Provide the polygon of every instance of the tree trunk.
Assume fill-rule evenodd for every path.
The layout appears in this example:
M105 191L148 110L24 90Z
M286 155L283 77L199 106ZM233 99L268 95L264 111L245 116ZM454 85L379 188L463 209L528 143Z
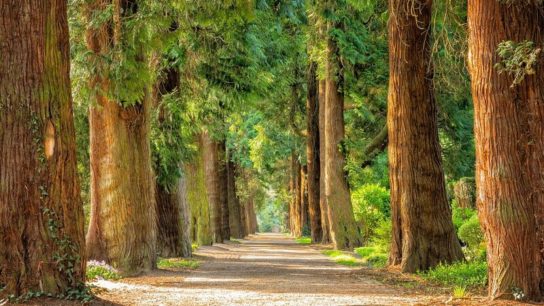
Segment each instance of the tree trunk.
M157 184L157 203L158 225L157 250L158 255L166 258L175 257L191 257L192 250L191 245L191 241L189 233L190 223L190 213L186 197L185 179L179 179L177 183L172 190L167 190L163 187Z
M307 116L307 189L310 224L312 243L320 243L323 239L320 202L320 157L319 150L320 146L319 129L319 105L317 77L317 64L313 62L309 66L308 79Z
M325 110L326 88L326 83L324 80L320 80L318 84L318 91L319 95L318 100L319 124L319 167L320 171L319 182L319 200L321 215L322 243L327 244L331 242L330 229L329 217L328 213L329 209L327 203L325 191L325 156L326 158L325 149Z
M240 202L238 197L236 193L236 167L234 162L230 161L230 158L227 159L227 191L229 215L230 232L233 238L244 238L244 232L241 213L242 214Z
M58 294L81 286L85 279L84 232L84 219L76 166L75 139L69 71L70 65L66 0L6 0L0 2L0 184L0 287L6 286L0 295L22 295L31 291ZM73 266L72 270L67 270L67 266Z
M229 240L231 236L230 229L229 213L228 198L228 182L227 175L226 152L226 145L224 140L218 143L217 153L218 161L218 191L219 193L218 198L221 208L221 222L222 226L221 231L222 238L225 240Z
M87 235L87 254L90 259L103 260L120 270L123 275L133 275L153 269L156 264L156 217L154 179L152 171L149 139L151 98L148 93L139 104L128 107L121 106L121 101L111 100L97 91L95 105L91 107L90 116L91 207L91 214L89 228ZM121 36L120 13L128 10L116 6L130 5L130 2L115 2L114 17L115 28L112 32L107 22L98 28L89 27L87 34L87 43L91 52L100 55L110 52L117 40ZM107 73L98 73L91 79L91 88L96 87L107 93L111 80L107 79ZM96 9L102 11L111 1L97 0L89 8L88 16L92 16Z
M218 243L223 243L222 232L222 217L220 197L220 185L218 173L219 171L219 166L218 145L210 137L206 131L202 134L203 140L203 145L204 159L208 200L210 205L211 225L213 236L213 242Z
M494 65L501 61L496 51L499 44L504 41L522 42L531 40L539 49L544 45L542 5L528 1L514 1L510 4L502 4L498 1L469 1L468 8L469 34L469 64L475 108L476 169L477 203L481 223L486 237L489 268L489 294L491 298L512 297L513 290L521 290L527 300L541 300L543 293L543 247L544 171L544 63L540 57L534 67L536 74L527 76L517 85L511 86L515 79L506 73L499 73Z
M412 2L397 0L390 0L389 44L390 48L390 74L388 111L389 159L393 229L393 237L390 258L390 263L393 267L398 265L403 272L414 272L431 268L442 262L447 263L464 259L453 225L451 210L447 200L440 148L438 140L437 109L433 91L433 72L431 64L430 39L431 1L416 0Z
M339 56L339 51L335 41L329 36L327 39L327 69L325 107L325 116L325 190L328 207L328 214L330 226L330 234L333 245L337 249L351 249L361 245L361 240L359 231L359 227L355 221L352 208L349 188L347 179L347 175L344 170L345 164L345 152L343 152L344 130L344 122L343 111L344 107L343 84L343 76L341 70ZM329 24L329 31L333 29L333 24Z
M289 218L291 226L291 234L295 237L302 237L302 214L301 179L301 167L300 163L296 154L292 154L291 167L291 191L290 214Z
M300 196L301 206L300 205L301 213L301 235L303 236L310 232L309 207L308 202L308 194L307 190L308 186L307 177L307 167L302 165L301 170L301 176L300 174L301 182Z
M191 162L184 165L187 190L187 201L188 201L191 213L191 240L201 246L206 245L212 245L213 241L210 214L210 207L207 195L208 189L207 189L205 173L203 146L203 138L200 134L197 140L198 144L198 152Z

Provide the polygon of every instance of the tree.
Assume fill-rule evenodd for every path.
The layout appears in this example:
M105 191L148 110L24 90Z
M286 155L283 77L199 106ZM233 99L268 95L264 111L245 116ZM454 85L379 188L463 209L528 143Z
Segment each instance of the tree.
M95 100L90 112L91 212L89 228L87 235L87 254L90 259L103 260L120 270L123 275L134 275L154 268L156 264L156 232L155 185L152 168L149 137L150 131L151 99L150 90L151 84L147 76L148 63L143 50L146 42L131 40L135 33L130 33L131 28L123 22L135 17L146 6L142 3L131 0L123 1L95 0L87 4L87 44L90 52L89 61L94 64L98 72L91 75L90 88L94 89ZM106 20L95 20L100 14L109 9L113 9L112 16ZM134 31L142 29L137 26Z
M220 195L221 191L219 190L220 186L219 175L220 158L218 154L218 145L206 131L202 135L203 148L205 171L207 189L208 199L210 206L210 216L213 235L213 239L215 243L223 243L222 232L222 208Z
M319 98L317 74L317 63L310 63L307 79L308 92L307 99L307 176L308 202L312 243L320 243L323 239L323 234L321 220L320 191L320 154L319 150L320 146L319 131Z
M362 244L358 226L355 221L351 204L350 193L346 174L344 170L345 165L344 126L344 83L340 51L332 33L341 29L342 25L338 21L328 20L327 25L325 72L324 133L325 143L325 192L328 209L331 239L335 248L340 249L352 249ZM343 2L333 4L327 0L326 9L332 15Z
M224 140L221 140L218 144L217 152L218 164L218 190L219 194L218 198L221 208L221 222L222 226L221 230L221 234L224 240L229 240L231 236L230 227L230 218L228 202L228 183L227 174L226 151L226 145Z
M85 272L84 239L84 219L76 168L75 138L69 70L70 66L67 2L59 0L34 0L14 1L10 0L0 3L0 69L2 76L0 80L0 262L0 285L3 289L0 295L23 295L27 293L41 291L53 294L65 294L69 291L84 286Z
M472 88L475 110L476 166L477 203L480 219L487 242L487 255L489 267L489 295L493 298L510 297L514 294L530 300L540 300L542 296L543 267L544 195L542 184L544 177L544 103L544 63L540 58L540 49L544 43L541 1L468 1L469 38L469 68L472 80ZM539 60L532 62L531 57Z
M393 225L393 236L389 263L393 266L399 266L402 272L414 272L431 268L442 262L447 263L463 259L463 255L452 222L451 209L447 200L444 176L441 164L441 153L438 139L437 108L433 90L433 70L431 64L430 38L431 2L418 0L410 1L390 0L389 5L390 16L389 31L390 73L388 115L388 135L389 169L391 192L391 205Z
M236 187L237 165L227 156L226 168L227 180L227 194L229 213L229 218L230 232L232 237L237 238L245 238L245 233L243 224L241 205L237 193Z

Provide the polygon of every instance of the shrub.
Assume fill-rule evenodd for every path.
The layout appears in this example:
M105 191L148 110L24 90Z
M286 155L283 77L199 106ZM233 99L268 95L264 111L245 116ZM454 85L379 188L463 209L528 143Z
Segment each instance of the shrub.
M479 220L477 215L473 215L472 217L459 228L458 235L461 240L467 244L466 249L467 256L471 258L480 258L485 257L485 251L484 236L480 226Z
M484 287L487 282L487 263L484 261L473 261L471 262L459 262L448 265L440 265L428 271L421 274L424 279L447 286L468 287Z
M100 279L111 280L117 280L121 278L121 277L118 271L104 262L94 261L88 261L87 263L86 276L87 280L96 280Z
M355 219L361 223L362 227L362 235L365 240L369 240L374 234L374 230L380 222L386 219L390 216L390 208L389 204L390 198L389 191L380 185L374 184L365 184L354 191L352 195L352 200L355 217Z
M471 208L465 208L459 207L456 200L452 200L452 216L454 225L457 231L458 231L461 226L470 219L477 214L476 210Z

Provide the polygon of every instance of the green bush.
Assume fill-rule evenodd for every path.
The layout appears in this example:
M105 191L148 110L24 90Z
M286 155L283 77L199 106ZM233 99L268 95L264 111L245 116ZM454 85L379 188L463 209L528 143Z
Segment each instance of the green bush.
M386 219L390 216L390 207L389 203L390 199L389 191L385 188L376 184L365 184L355 190L352 195L352 201L355 217L355 218L359 223L360 221L363 238L368 241L374 235L374 231L380 222Z
M461 240L467 244L466 250L467 256L471 259L476 258L480 258L485 257L485 250L484 237L479 221L478 216L474 215L466 222L459 228L458 235Z
M420 274L424 279L447 286L468 287L484 287L487 282L487 263L484 261L473 261L471 262L459 262L448 265L440 265L428 271Z
M456 200L452 200L452 216L454 225L457 231L465 222L466 222L474 216L477 215L477 211L475 209L467 208L463 208L459 207Z

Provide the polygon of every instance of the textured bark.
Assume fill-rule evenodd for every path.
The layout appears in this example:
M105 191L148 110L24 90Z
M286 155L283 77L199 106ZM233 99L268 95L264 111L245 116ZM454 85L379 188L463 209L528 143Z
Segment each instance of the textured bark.
M219 166L218 145L210 137L206 131L202 135L203 148L205 171L207 190L208 199L210 206L211 229L213 234L213 242L218 243L223 243L222 232L222 215L220 197L220 183L218 174L219 170Z
M236 192L236 164L228 159L226 173L227 171L227 195L229 212L229 216L230 232L232 237L237 238L244 238L245 234L241 216L242 212L240 202Z
M62 293L83 283L85 277L84 234L83 228L84 220L76 169L75 140L69 70L69 44L66 0L5 0L0 3L0 287L6 286L0 296L13 294L17 296L33 291L41 291L55 294ZM73 271L69 272L61 265L73 264ZM66 256L61 261L57 260L55 256Z
M512 288L520 288L527 299L538 300L542 299L544 285L542 258L544 193L544 65L542 58L536 63L534 75L527 75L519 85L512 87L513 78L506 73L499 73L494 65L501 60L496 53L497 45L504 41L522 42L528 40L541 48L544 43L544 21L542 6L529 1L516 1L509 5L494 1L478 1L470 0L468 4L469 36L470 48L469 61L475 109L476 167L477 203L481 223L486 237L489 268L489 294L491 298L512 297Z
M343 111L344 107L343 84L343 76L340 68L339 51L333 38L329 36L327 39L327 68L325 104L324 108L325 112L324 124L325 132L325 193L328 205L328 215L330 227L330 234L332 242L335 248L340 249L351 249L361 245L361 240L359 231L359 227L355 221L352 208L349 188L346 173L344 172L345 162L345 158L343 150L344 130L344 122ZM335 25L329 24L329 32Z
M198 153L191 162L184 165L187 191L187 201L188 201L191 213L191 240L199 245L211 245L213 242L210 214L210 206L208 200L207 193L208 191L206 183L202 135L199 135L197 140L198 148Z
M326 172L325 163L325 111L326 83L324 80L320 80L318 86L318 91L319 95L318 99L319 125L319 166L320 170L319 185L319 201L321 213L322 243L326 244L331 242L329 217L328 212L329 211L325 192L325 170Z
M155 183L152 171L149 139L150 123L151 95L147 93L139 105L123 107L120 101L111 100L97 91L96 98L90 112L91 209L90 225L87 235L87 254L90 259L103 260L120 270L123 275L133 275L153 269L156 264L156 224ZM111 51L119 40L122 18L131 11L127 6L133 7L130 1L115 1L113 19L111 23L106 22L99 27L89 27L87 34L87 42L89 50L97 55L102 55ZM107 80L107 73L98 73L92 76L91 85L107 92L111 80ZM112 2L107 0L96 0L87 6L87 16L90 18L95 10L102 10ZM113 32L110 26L113 22Z
M302 237L302 214L301 179L301 167L300 163L296 154L292 154L291 165L291 175L290 190L291 194L290 209L290 215L289 215L291 234L295 237Z
M301 232L303 236L310 232L309 208L308 201L308 192L307 171L307 167L302 165L301 170L301 174L300 176L301 180L300 195L301 207L300 205L301 213Z
M217 151L218 159L218 191L219 193L218 198L221 208L221 220L222 226L221 230L222 238L225 240L229 240L231 236L230 229L229 213L228 200L228 182L227 178L226 149L226 145L224 140L218 143Z
M177 184L170 191L159 185L157 187L157 203L158 225L157 252L159 256L167 258L174 257L190 257L192 252L190 234L189 236L190 222L190 213L188 204L185 198L187 197L185 183L185 179L179 179Z
M323 239L320 200L320 154L319 150L320 146L319 129L319 105L317 75L317 64L313 62L309 66L308 77L307 117L307 190L310 224L312 243L320 243Z
M448 263L464 258L453 226L450 206L447 199L438 138L437 109L433 91L433 71L431 65L430 39L431 1L414 1L390 0L389 42L390 50L390 75L388 113L389 159L393 229L393 236L390 257L390 265L397 266L404 272L414 272L431 268L442 262Z

